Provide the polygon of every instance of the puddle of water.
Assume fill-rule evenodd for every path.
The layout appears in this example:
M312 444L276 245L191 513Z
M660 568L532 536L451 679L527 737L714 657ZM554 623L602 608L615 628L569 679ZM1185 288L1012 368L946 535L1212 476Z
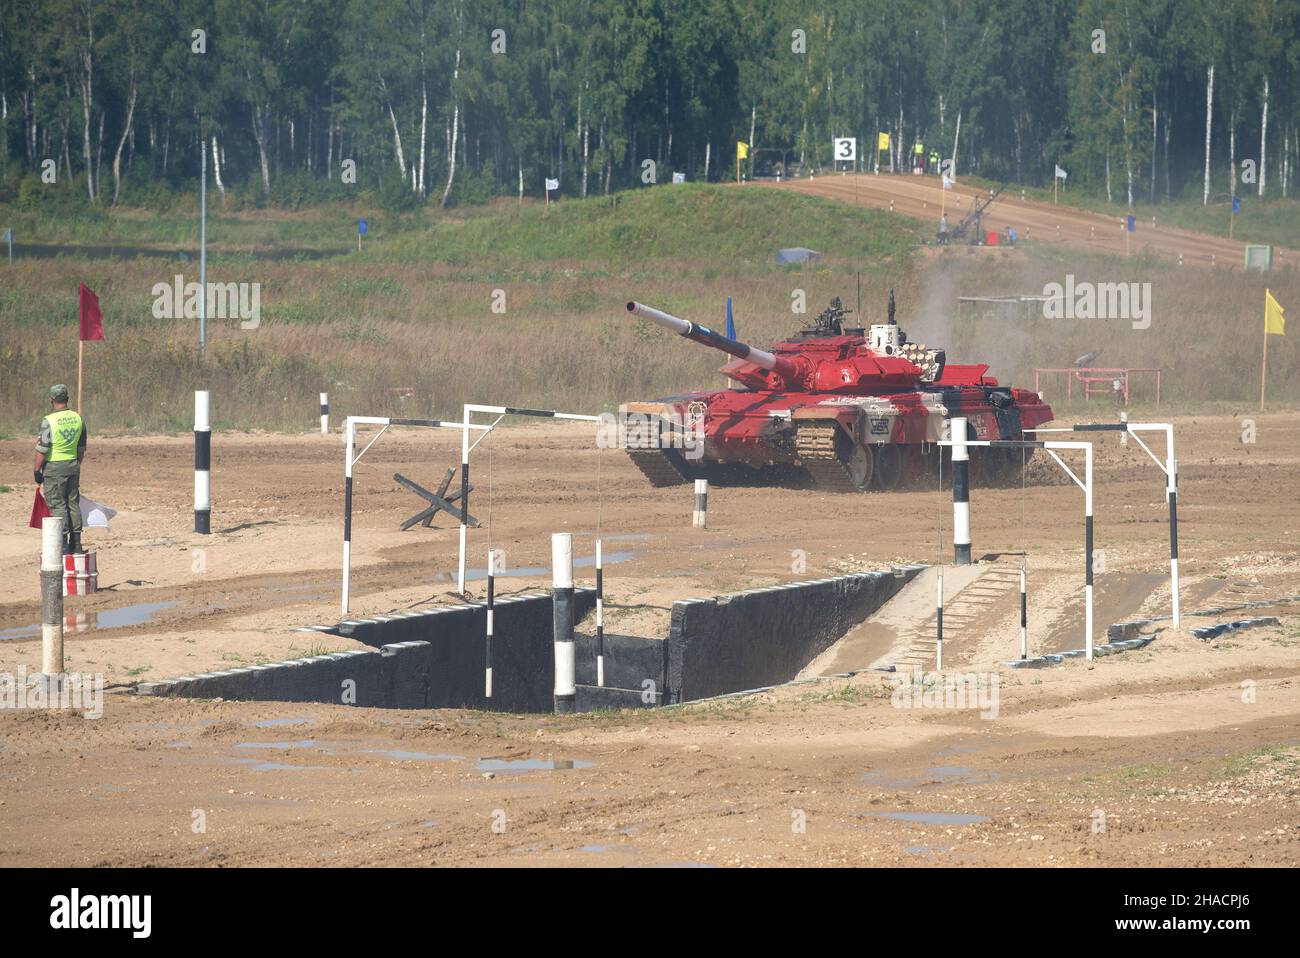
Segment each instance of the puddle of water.
M235 748L274 748L278 749L283 748L316 748L316 740L311 738L298 739L296 742L240 742Z
M609 850L610 846L590 844L579 847L579 852L594 853L603 853Z
M257 721L250 724L254 727L264 728L271 727L293 725L315 725L316 721L312 718L307 716L295 716L291 717L268 719Z
M247 765L254 771L286 771L309 770L325 770L325 766L299 765L259 760L250 758L234 758L229 761L234 764Z
M930 825L964 825L987 821L987 817L973 814L938 812L882 812L878 813L869 813L874 817L883 817Z
M865 772L862 778L864 782L886 788L903 789L914 789L925 784L946 784L957 782L964 784L985 784L1000 777L998 773L988 772L973 772L969 768L961 766L937 766L924 769L917 777L894 777L882 770Z
M100 629L111 629L146 624L152 621L157 612L176 605L176 600L153 603L143 603L116 609L74 614L66 617L70 621L65 623L65 631L78 632ZM37 624L0 630L0 641L33 637L41 635L41 626Z
M567 770L587 768L593 766L593 762L581 760L558 760L524 759L511 760L486 758L476 762L476 770L483 772L511 773L541 770Z
M415 751L375 749L361 750L367 754L377 754L401 761L455 761L462 760L463 756L454 755L443 753L433 754Z

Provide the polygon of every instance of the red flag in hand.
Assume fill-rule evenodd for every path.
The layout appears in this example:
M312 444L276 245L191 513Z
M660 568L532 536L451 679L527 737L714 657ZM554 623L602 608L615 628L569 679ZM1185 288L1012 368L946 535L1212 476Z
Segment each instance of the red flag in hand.
M79 287L80 340L104 340L103 316L96 294L82 283Z
M42 529L42 519L52 515L43 496L40 488L38 487L35 492L35 496L29 524L30 528Z

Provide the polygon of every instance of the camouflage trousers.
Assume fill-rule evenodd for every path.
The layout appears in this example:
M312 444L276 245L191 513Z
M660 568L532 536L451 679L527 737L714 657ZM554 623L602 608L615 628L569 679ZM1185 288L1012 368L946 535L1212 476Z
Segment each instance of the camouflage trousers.
M70 532L80 533L83 525L79 487L80 463L75 460L45 463L43 492L46 503L52 516L63 519L65 536Z

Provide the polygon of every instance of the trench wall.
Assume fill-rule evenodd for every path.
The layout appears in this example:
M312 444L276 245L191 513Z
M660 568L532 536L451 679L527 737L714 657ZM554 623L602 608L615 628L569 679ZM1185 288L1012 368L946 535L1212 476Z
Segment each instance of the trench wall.
M669 701L682 702L791 681L805 665L877 610L925 567L911 564L888 571L862 573L678 602L673 606L667 652Z

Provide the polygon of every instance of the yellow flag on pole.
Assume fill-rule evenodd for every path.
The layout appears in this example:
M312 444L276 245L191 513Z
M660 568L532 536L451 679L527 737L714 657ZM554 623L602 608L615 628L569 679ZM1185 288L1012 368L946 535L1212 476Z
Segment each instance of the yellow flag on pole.
M748 144L742 141L737 141L737 159L742 160L747 159L749 148Z
M1285 320L1284 315L1284 309L1272 295L1270 291L1266 289L1265 312L1265 334L1271 334L1284 335Z
M890 134L883 132L878 133L878 150L885 150L889 148L890 144Z

